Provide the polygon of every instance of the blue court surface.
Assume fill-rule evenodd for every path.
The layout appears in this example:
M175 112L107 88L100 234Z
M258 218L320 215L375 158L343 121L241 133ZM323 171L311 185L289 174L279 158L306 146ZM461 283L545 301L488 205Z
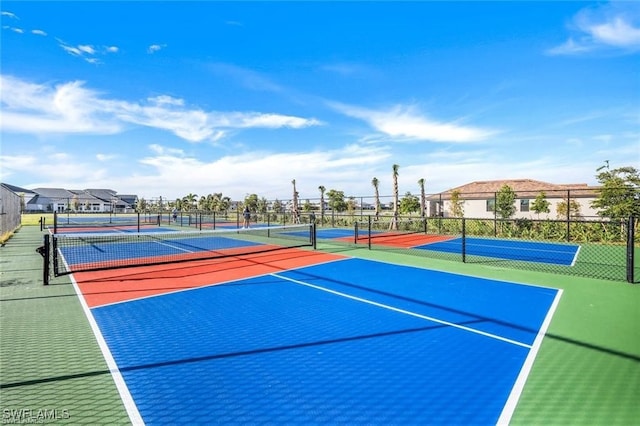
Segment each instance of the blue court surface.
M93 308L91 312L118 369L117 378L131 417L149 424L362 424L490 424L508 421L560 295L559 290L471 277L360 259L346 259L216 285Z
M570 266L575 263L580 246L573 244L550 243L512 240L467 237L465 244L466 254L471 255L503 259L525 261ZM462 253L462 238L456 238L451 240L436 242L414 247L420 249L452 253Z

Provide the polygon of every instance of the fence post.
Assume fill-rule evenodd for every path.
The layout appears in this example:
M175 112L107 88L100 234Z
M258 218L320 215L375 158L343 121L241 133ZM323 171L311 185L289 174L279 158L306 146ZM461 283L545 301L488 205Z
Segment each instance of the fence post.
M462 235L461 246L462 262L466 264L466 221L464 217L462 219Z
M627 262L626 274L627 282L634 284L635 280L634 273L634 249L635 219L633 215L628 218L627 233L627 247L626 264Z
M567 238L567 242L571 242L570 235L570 228L571 208L570 200L571 195L570 194L570 190L567 190Z
M50 273L49 269L50 263L50 236L48 233L44 235L44 243L41 254L44 258L43 263L43 285L49 285L49 277Z
M312 235L311 236L312 242L312 246L314 250L317 249L317 229L315 221L313 221L310 226L311 226L311 231Z
M357 219L354 223L354 244L357 245L358 243L358 236L359 230L358 223Z
M368 245L368 249L371 250L371 235L372 221L372 217L370 214L368 217L368 239L367 237Z

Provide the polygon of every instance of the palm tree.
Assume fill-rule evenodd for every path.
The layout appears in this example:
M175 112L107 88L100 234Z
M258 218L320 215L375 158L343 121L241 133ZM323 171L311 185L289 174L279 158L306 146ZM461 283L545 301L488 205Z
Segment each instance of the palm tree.
M321 218L320 224L323 224L324 222L324 204L325 206L324 199L324 194L326 189L324 186L320 185L318 188L321 194L320 198L320 202Z
M393 214L393 218L390 224L390 230L398 230L398 210L399 200L398 177L398 173L399 165L395 164L392 166L393 174L393 187L394 195Z
M196 202L197 198L197 194L190 193L184 197L183 198L183 207L185 207L185 203L187 208L188 206L188 211L192 210Z
M292 208L293 222L296 223L300 223L300 220L298 214L298 193L296 189L296 182L294 178L292 181L293 189Z
M425 180L426 179L422 178L418 180L418 183L420 187L420 201L421 217L424 218L425 216L426 205L425 184Z
M379 188L379 180L375 177L373 177L371 183L374 188L375 192L375 219L378 220L379 218L380 209Z

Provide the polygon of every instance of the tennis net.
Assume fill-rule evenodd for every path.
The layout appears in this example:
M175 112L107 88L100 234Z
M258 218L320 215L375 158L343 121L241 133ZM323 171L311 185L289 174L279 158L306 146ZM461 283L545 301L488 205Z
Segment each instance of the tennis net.
M102 228L109 229L113 228L118 229L134 231L139 230L141 226L146 226L151 225L156 226L160 226L160 215L133 213L115 214L111 213L95 214L77 214L73 213L67 214L60 214L56 212L54 215L53 233L56 234L60 232L80 232L84 229L97 229Z
M54 275L58 276L76 272L160 264L245 255L287 248L310 246L315 247L315 227L311 225L287 225L283 226L258 227L246 229L227 229L200 231L187 231L128 233L89 233L53 234L44 240L49 241Z

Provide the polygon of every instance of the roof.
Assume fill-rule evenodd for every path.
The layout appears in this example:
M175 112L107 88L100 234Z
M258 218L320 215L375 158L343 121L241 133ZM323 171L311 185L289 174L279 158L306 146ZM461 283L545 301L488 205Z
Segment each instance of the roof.
M57 199L63 199L72 198L74 194L66 189L60 188L36 188L32 191L40 196L48 198Z
M9 184L5 183L0 183L1 186L17 194L23 193L28 194L34 194L36 193L32 190L23 188Z
M555 198L566 195L566 191L570 191L571 197L595 197L598 187L590 187L586 183L568 184L556 184L530 179L502 179L504 180L476 181L444 191L444 192L430 196L430 200L441 199L450 199L453 192L457 190L464 199L486 199L494 196L504 185L508 185L520 198L525 197L535 198L540 192L545 192L547 197L555 195Z
M112 199L117 197L116 192L116 191L109 189L86 189L83 191L91 195L104 201L111 202Z

